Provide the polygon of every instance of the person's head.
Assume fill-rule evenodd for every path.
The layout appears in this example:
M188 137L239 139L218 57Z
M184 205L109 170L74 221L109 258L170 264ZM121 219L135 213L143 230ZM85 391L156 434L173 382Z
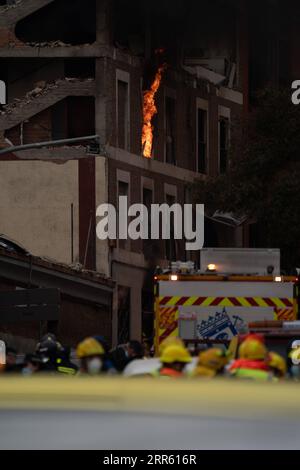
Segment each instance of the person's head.
M48 333L42 337L40 342L37 344L36 349L36 354L42 357L46 357L50 360L55 360L59 354L63 353L64 348L63 347L57 340L54 334L50 333Z
M216 372L221 372L224 368L225 366L228 362L228 356L225 351L219 348L210 348L206 350L201 352L198 357L198 366L202 366L212 370Z
M182 346L177 344L173 344L166 347L163 351L160 357L160 361L163 367L167 367L177 371L182 372L186 365L192 361L191 356L189 352L186 348Z
M127 343L126 348L128 357L132 359L133 358L140 359L144 357L144 346L138 341L136 340L132 340Z
M100 373L103 367L103 360L105 352L103 347L95 338L89 337L84 340L78 344L76 351L77 356L80 360L80 371L87 374L92 375L96 375Z
M17 352L14 348L8 347L6 349L6 365L9 366L13 366L16 364L16 360Z
M260 335L250 334L245 337L239 348L238 354L241 359L257 360L261 360L263 361L267 359L268 351L264 343L264 338Z

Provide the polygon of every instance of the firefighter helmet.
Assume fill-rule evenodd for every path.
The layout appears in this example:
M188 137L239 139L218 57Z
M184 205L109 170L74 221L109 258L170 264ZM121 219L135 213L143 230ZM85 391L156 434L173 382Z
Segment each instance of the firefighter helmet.
M210 348L201 352L199 355L198 360L198 364L199 366L203 366L213 370L218 371L222 369L228 362L228 356L225 351L219 348Z
M268 352L266 347L264 344L263 339L255 335L248 335L242 343L239 348L239 356L241 359L262 360L266 358Z
M172 345L176 345L184 347L184 344L181 338L170 336L163 340L159 347L159 356L161 356L165 348Z
M180 345L175 344L173 345L167 346L163 351L160 360L163 363L169 364L177 362L182 363L190 363L192 359L190 354L188 350L184 347Z
M76 353L78 358L82 358L87 357L99 355L104 355L105 352L103 346L94 338L90 337L85 339L77 346Z

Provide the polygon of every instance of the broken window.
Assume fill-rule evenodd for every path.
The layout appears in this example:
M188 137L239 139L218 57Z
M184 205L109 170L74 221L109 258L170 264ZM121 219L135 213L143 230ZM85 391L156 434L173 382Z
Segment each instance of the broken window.
M207 110L198 108L197 111L197 171L200 173L207 173L207 135L208 121Z
M176 99L167 96L165 100L165 156L166 162L175 165L176 163L175 137L176 115Z
M229 122L228 118L222 117L220 117L219 122L219 170L221 174L225 173L227 171L228 167L228 161L229 139Z

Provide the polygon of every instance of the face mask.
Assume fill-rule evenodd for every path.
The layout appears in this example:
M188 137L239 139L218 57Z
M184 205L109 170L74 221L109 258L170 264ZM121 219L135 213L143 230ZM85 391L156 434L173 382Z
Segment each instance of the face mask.
M102 364L103 364L101 359L96 357L90 360L87 365L88 373L91 375L96 375L100 372L102 368Z

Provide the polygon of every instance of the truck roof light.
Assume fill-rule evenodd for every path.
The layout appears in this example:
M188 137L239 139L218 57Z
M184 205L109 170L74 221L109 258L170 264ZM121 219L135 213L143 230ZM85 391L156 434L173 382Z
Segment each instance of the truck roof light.
M211 272L217 271L216 270L216 265L212 263L210 263L209 265L208 263L207 270Z

